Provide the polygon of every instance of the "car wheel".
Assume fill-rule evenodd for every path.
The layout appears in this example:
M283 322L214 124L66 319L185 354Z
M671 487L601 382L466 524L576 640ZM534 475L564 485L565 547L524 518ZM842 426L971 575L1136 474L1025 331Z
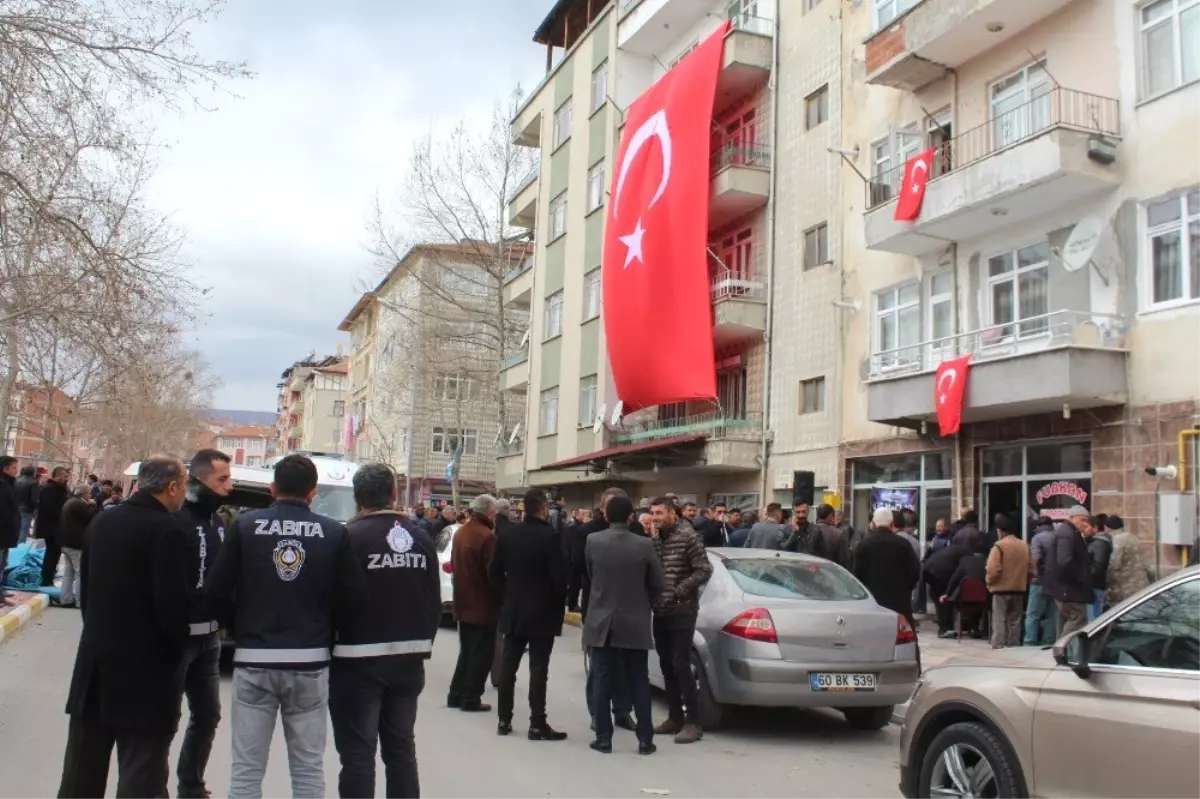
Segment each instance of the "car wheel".
M1026 796L1017 760L1000 737L986 725L976 722L962 722L950 726L937 735L923 755L918 786L919 796L974 797L1006 797L1022 798Z
M697 716L701 727L706 730L718 728L724 723L727 707L715 700L704 668L698 654L693 651L691 655L691 667L697 688Z
M877 731L884 728L890 723L894 710L894 706L870 707L844 708L841 710L848 724L854 729L868 731Z

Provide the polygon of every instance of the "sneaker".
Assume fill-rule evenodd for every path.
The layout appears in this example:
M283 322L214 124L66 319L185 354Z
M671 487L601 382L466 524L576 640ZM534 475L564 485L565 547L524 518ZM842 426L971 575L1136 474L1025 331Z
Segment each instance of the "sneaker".
M668 719L654 728L654 733L662 735L676 735L682 730L683 726L682 722L672 719Z
M511 722L500 721L497 726L497 735L502 736L508 736L512 731L512 726Z
M696 742L702 738L703 734L702 730L699 725L693 724L685 724L678 734L675 735L674 740L676 744L688 744Z
M644 743L639 743L637 751L639 755L653 755L657 750L657 746L652 742L648 742Z
M545 723L535 726L531 726L527 734L528 739L532 741L561 741L567 739L567 733L555 730Z
M611 742L606 742L598 740L594 740L589 743L589 748L600 753L607 754L612 753L612 746Z

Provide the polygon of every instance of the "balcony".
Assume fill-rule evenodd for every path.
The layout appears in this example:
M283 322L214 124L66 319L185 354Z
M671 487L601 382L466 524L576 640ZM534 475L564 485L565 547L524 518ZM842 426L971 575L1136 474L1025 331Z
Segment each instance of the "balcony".
M936 419L934 374L940 362L970 353L972 357L963 412L964 423L1044 413L1055 413L1126 404L1128 396L1124 319L1119 316L1072 311L1059 311L1010 324L991 326L952 337L924 342L918 345L874 354L869 360L867 381L868 419L878 423L916 428Z
M542 84L535 88L527 97L510 124L510 133L512 142L517 146L540 147L541 138L542 110L541 104L536 101L545 84L544 80Z
M868 83L911 91L915 91L974 58L994 48L1068 5L1073 0L920 0L910 11L871 35L864 44Z
M719 348L762 340L766 328L766 291L763 283L734 273L726 268L721 268L711 278L710 288L713 304L714 345Z
M522 394L527 391L529 379L529 369L527 365L529 354L527 348L502 359L500 370L500 390Z
M497 460L495 472L496 476L496 486L498 490L515 491L524 488L524 443L519 439L511 444L505 441L500 443L496 448Z
M683 33L697 28L707 16L717 16L713 3L702 0L619 0L618 48L646 58L654 57L670 49L680 38ZM738 13L731 17L734 29L770 39L774 33L774 19L755 15ZM761 13L773 13L775 4L769 0L759 0L757 11Z
M772 65L772 40L774 33L774 20L740 14L733 22L733 27L726 37L721 69L719 73L714 105L714 110L718 112L757 91L768 82Z
M502 301L504 305L527 311L531 305L534 281L534 260L532 256L522 260L518 266L506 275L502 289Z
M510 198L508 206L509 222L512 226L533 229L536 224L539 184L539 172L536 167L517 187Z
M614 433L613 441L626 444L634 444L672 439L684 440L692 436L704 442L692 457L686 455L671 464L672 468L685 469L696 473L711 472L758 471L763 427L761 412L727 415L719 411L666 420L653 419L638 423Z
M709 221L710 228L719 228L731 221L765 206L769 199L771 157L769 147L765 144L730 141L716 148L709 161L712 178L710 194Z
M919 218L911 223L894 220L896 197L903 181L904 164L898 164L872 178L866 185L865 239L869 249L909 255L923 255L945 248L948 243L969 241L1048 214L1114 188L1121 182L1121 170L1111 165L1116 156L1114 140L1120 137L1119 102L1113 99L1058 87L954 138L937 148Z

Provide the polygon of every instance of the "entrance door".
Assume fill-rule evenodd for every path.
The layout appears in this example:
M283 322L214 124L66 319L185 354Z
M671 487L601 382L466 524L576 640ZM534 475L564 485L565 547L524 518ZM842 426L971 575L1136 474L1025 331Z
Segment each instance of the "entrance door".
M920 512L920 529L922 548L923 553L936 534L936 520L943 517L949 523L954 520L952 497L952 487L943 488L926 488L923 493L923 505Z

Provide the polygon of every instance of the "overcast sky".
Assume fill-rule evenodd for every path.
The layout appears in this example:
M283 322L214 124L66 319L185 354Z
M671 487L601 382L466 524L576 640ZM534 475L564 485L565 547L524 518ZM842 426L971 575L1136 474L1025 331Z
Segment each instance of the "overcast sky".
M393 197L402 182L413 140L431 128L447 127L464 118L482 119L519 84L528 92L544 75L544 50L530 39L554 0L231 0L223 15L194 38L209 57L245 61L258 77L232 87L241 97L219 99L215 112L196 111L165 123L161 132L170 146L152 186L151 200L188 231L187 260L194 265L197 281L212 286L203 323L188 343L205 353L224 385L215 405L220 408L273 411L279 372L311 351L330 354L344 337L335 328L360 294L362 282L379 276L366 250L369 211L376 193Z

